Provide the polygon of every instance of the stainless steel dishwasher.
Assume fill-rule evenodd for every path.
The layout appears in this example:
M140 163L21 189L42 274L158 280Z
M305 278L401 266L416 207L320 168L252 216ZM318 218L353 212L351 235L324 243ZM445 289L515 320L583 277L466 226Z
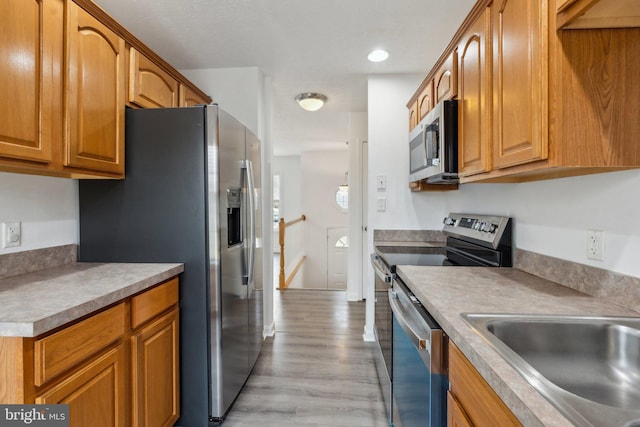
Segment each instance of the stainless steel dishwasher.
M442 427L446 425L446 392L448 385L446 359L447 338L440 327L401 280L395 279L393 288L388 290L388 299L392 310L393 338L393 353L392 357L393 371L393 391L395 407L397 411L394 415L394 427Z

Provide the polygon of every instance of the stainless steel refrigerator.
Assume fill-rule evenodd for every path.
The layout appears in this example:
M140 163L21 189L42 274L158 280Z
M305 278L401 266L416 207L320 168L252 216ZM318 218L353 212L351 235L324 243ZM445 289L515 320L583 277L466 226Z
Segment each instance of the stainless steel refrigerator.
M180 279L180 341L181 417L175 425L189 427L217 425L224 417L249 375L261 350L263 339L262 291L262 265L263 255L261 220L260 141L245 126L215 105L184 108L160 109L128 109L126 113L126 178L122 180L83 180L79 181L80 221L79 260L89 262L183 262L185 267Z

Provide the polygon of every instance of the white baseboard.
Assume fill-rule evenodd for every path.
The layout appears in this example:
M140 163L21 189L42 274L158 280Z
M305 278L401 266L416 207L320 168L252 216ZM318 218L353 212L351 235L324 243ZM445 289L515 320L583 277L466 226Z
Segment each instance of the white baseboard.
M273 337L275 334L275 322L273 322L269 325L265 325L263 329L263 337Z
M363 341L368 342L375 342L375 335L373 332L373 330L368 330L366 326L364 327L363 340Z

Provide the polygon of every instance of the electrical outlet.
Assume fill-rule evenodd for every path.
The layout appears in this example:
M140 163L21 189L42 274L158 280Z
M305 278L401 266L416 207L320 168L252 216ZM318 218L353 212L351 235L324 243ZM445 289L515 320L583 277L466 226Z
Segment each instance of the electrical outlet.
M587 241L586 245L587 253L587 258L594 260L602 261L604 257L604 231L596 230L587 230Z
M3 248L20 246L21 242L21 222L2 222L2 246Z

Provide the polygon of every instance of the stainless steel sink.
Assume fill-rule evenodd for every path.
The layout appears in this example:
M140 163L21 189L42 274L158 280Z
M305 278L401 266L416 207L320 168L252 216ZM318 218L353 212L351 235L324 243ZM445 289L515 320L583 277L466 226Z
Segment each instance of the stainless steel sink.
M640 426L640 318L512 315L477 314L463 314L463 318L499 352L521 375L574 423L580 426Z

